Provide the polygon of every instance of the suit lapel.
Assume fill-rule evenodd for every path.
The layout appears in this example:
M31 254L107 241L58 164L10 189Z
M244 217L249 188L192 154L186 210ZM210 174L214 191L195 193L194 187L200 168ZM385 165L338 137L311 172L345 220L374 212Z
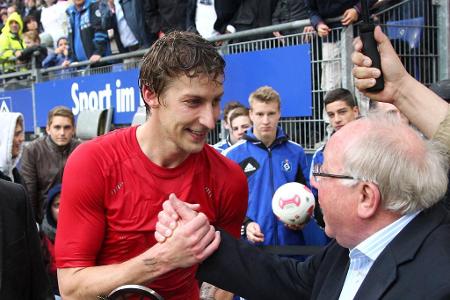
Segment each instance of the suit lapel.
M396 279L399 266L413 260L420 247L428 235L443 222L447 214L446 210L439 204L438 204L422 212L405 227L387 246L373 264L354 299L380 299Z
M323 285L321 286L319 295L317 296L317 300L327 300L338 299L344 283L345 278L347 273L349 261L348 253L348 249L342 247L342 251L335 257L335 263L333 264L323 282Z

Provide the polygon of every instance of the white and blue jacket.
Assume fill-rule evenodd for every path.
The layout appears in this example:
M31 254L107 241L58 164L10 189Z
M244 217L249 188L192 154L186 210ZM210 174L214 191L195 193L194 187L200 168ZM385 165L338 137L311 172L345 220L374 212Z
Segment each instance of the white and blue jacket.
M222 154L238 163L247 177L249 188L249 199L247 217L259 224L265 237L263 245L324 245L328 242L326 236L313 220L301 231L296 231L286 228L283 223L279 221L272 211L272 198L277 188L286 183L295 181L309 186L309 172L306 156L302 147L298 144L289 140L287 136L279 126L277 132L277 137L270 147L266 147L253 133L253 128L249 129L243 139L223 152Z

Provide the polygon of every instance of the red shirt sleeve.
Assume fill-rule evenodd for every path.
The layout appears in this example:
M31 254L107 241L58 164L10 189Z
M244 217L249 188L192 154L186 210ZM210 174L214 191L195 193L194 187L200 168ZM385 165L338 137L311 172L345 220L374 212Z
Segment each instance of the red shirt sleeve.
M62 186L60 209L55 247L56 261L57 268L80 267L86 267L95 265L96 258L101 246L105 230L105 217L103 199L105 188L105 181L103 171L105 168L100 151L100 146L94 142L88 142L79 146L70 156L65 167Z

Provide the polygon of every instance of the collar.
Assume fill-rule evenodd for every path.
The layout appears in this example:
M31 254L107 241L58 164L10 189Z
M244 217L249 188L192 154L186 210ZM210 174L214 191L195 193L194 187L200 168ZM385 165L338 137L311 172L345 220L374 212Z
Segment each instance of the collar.
M394 222L385 227L373 234L369 237L360 243L354 248L349 251L349 257L351 258L359 253L362 253L373 261L375 261L381 253L386 247L401 231L407 225L420 213L420 211L413 213L407 214L403 216Z

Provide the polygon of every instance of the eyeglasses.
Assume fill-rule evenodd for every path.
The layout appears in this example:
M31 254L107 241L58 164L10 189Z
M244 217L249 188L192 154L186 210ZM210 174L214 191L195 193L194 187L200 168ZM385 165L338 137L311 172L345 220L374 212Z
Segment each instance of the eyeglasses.
M320 165L315 165L312 174L314 178L315 181L318 182L320 181L320 177L326 177L331 178L344 179L355 180L355 178L351 176L347 175L334 174L330 173L325 173L321 171L322 166Z

